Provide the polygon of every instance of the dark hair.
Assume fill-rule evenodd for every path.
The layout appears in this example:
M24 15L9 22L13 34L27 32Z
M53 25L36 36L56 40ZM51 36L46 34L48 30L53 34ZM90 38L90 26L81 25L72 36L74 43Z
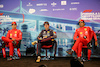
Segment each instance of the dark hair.
M81 22L85 23L84 20ZM80 22L79 20L78 24L78 26Z
M85 23L84 20L81 22ZM80 22L79 20L78 24Z
M10 24L13 25L18 25L16 24Z
M49 22L46 21L46 23L45 21L43 25L48 24L49 26Z

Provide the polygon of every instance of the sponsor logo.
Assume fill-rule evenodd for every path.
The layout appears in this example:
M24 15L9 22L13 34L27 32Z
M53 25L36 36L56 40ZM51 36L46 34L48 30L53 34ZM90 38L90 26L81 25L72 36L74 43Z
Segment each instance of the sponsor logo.
M69 8L70 12L72 10L77 10L77 8Z
M71 2L71 5L78 4L80 4L80 2Z
M89 32L85 31L85 34L88 35L88 33Z
M3 8L5 6L2 4L1 3L0 8Z
M61 9L53 9L53 11L62 11L66 9L63 8Z
M99 12L95 11L89 10L83 10L85 11L81 12L81 19L83 19L88 22L91 20L100 20L100 12L98 11Z
M50 31L47 31L47 33L50 33Z
M12 18L8 15L1 15L0 18L0 22L11 22L16 21L14 22L19 22L19 19L13 18Z
M33 6L30 2L26 5L29 6Z
M17 37L17 34L15 34L14 37Z
M61 1L61 5L67 5L67 1Z
M89 12L89 13L93 11L91 10L84 10L83 13L88 12Z
M82 34L82 32L79 33Z
M40 4L36 4L36 6L47 6L47 3L38 3Z
M43 34L46 34L46 31L44 31Z
M36 10L34 9L29 9L29 12L30 14L35 13Z
M84 30L87 31L86 27Z
M42 9L39 11L49 11L46 9Z
M17 31L14 32L17 33Z
M10 34L10 37L12 37L12 34Z
M54 2L50 4L53 6L53 7L57 5L58 4Z

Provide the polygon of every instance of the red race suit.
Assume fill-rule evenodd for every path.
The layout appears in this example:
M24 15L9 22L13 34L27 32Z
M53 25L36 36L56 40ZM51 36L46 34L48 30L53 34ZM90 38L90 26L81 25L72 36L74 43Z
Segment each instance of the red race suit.
M76 29L73 39L76 41L72 48L72 50L74 50L77 54L78 57L81 57L82 48L83 44L85 46L87 46L87 45L92 39L94 35L95 41L97 41L97 39L96 35L93 30L89 27L87 27L83 26L85 27L81 27L77 29ZM92 55L91 54L91 51L89 49L88 51L88 56Z
M20 30L16 29L11 29L13 30L9 30L5 38L3 35L1 38L4 42L6 45L6 46L10 46L9 47L10 52L9 50L9 56L13 56L14 48L14 46L12 38L15 39L16 43L17 46L20 40L22 40L22 32ZM5 48L2 48L3 54L4 59L6 56ZM17 47L17 52L19 57L21 57L20 49L18 48Z

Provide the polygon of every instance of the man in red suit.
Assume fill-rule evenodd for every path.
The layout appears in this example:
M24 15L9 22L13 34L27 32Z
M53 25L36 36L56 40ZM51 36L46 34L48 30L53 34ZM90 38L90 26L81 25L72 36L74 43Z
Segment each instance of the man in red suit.
M21 58L20 48L20 44L19 43L21 42L22 38L22 32L21 31L17 29L17 25L16 22L12 22L12 29L8 31L7 35L6 36L6 37L3 36L1 37L2 41L2 47L3 57L6 58L5 46L9 47L9 51L10 49L9 54L10 58L7 60L12 60L14 49L14 47L17 47L17 52L19 57Z
M97 46L97 39L96 35L93 30L89 27L85 27L85 23L84 20L80 19L82 20L79 20L79 24L80 28L76 29L74 36L74 38L73 38L75 42L71 50L67 51L65 51L69 54L71 54L75 51L77 55L78 59L80 59L82 54L81 55L82 49L83 44L84 46L88 46L86 45L91 41L93 36L94 36L95 40L95 46ZM88 56L92 55L91 54L91 51L89 49L88 51ZM89 57L89 59L90 59L90 58Z

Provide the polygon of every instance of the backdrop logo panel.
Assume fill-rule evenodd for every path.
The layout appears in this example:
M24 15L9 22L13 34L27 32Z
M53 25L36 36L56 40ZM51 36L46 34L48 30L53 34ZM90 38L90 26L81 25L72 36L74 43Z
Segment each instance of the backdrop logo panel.
M73 36L75 32L75 31L79 26L77 24L79 19L84 19L86 23L86 26L90 26L95 32L97 35L98 40L98 44L99 44L97 49L95 51L93 47L92 50L92 56L95 56L100 57L100 23L100 7L99 0L93 0L89 2L89 6L87 0L79 0L75 1L71 0L49 0L51 1L45 0L13 0L9 0L9 2L5 2L5 0L1 0L0 3L0 40L2 36L6 36L7 32L11 29L11 23L12 21L16 21L18 25L18 27L17 28L21 30L23 34L22 38L21 47L20 47L22 55L26 55L27 48L29 48L34 47L36 50L36 45L34 46L30 43L37 40L37 37L42 29L44 29L43 23L46 21L48 21L50 24L50 29L51 29L57 32L57 39L56 37L57 45L57 56L63 57L65 56L69 56L66 52L66 50L71 49L71 46L72 48L74 42L73 41ZM43 51L42 49L42 54L45 55L44 49ZM29 55L33 55L34 53L33 54L29 54ZM10 3L12 2L13 4ZM0 46L1 48L1 43ZM85 6L84 4L85 2ZM7 48L6 50L8 50Z

